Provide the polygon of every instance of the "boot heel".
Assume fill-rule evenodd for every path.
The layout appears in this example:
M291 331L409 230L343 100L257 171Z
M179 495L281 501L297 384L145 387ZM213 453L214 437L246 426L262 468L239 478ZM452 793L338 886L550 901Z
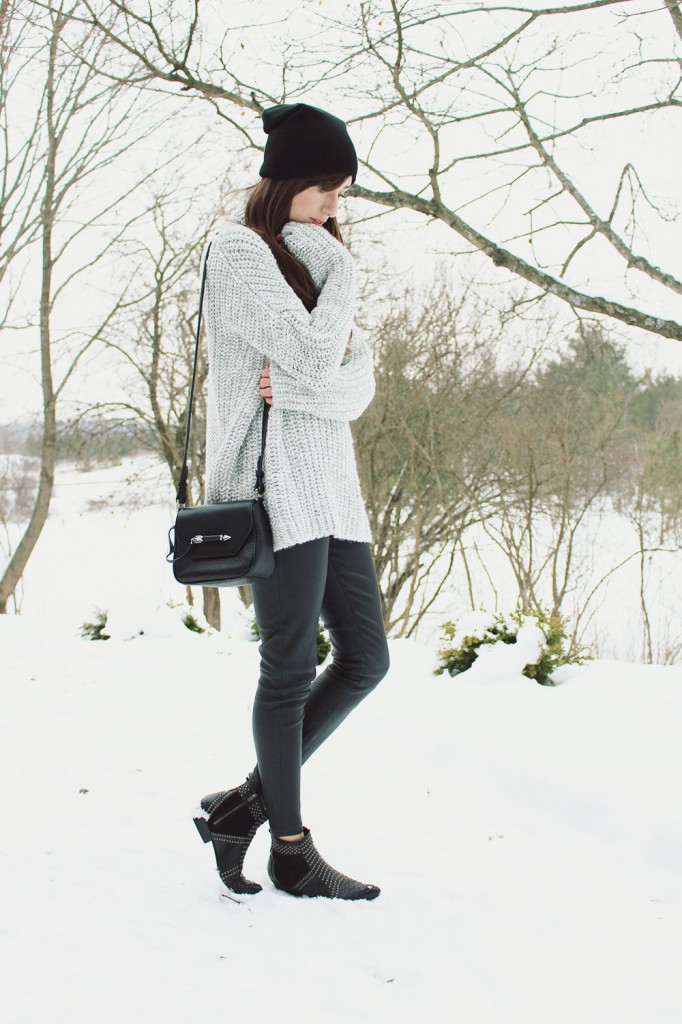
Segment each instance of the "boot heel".
M248 848L260 824L267 820L265 806L259 794L250 792L248 783L234 789L209 794L201 799L200 806L204 814L200 814L196 808L193 821L204 843L212 843L219 875L224 885L235 894L253 894L261 891L262 886L245 878L243 874L243 863Z
M204 843L210 842L212 838L208 820L202 817L196 817L193 819L196 827Z

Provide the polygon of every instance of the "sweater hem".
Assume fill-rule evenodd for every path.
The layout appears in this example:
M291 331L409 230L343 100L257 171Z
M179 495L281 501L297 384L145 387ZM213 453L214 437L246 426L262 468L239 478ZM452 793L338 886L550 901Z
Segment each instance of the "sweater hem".
M370 528L361 524L351 525L339 525L332 522L324 522L312 523L308 521L285 529L276 529L273 525L273 548L274 552L305 542L323 537L330 536L343 540L371 543L372 538Z

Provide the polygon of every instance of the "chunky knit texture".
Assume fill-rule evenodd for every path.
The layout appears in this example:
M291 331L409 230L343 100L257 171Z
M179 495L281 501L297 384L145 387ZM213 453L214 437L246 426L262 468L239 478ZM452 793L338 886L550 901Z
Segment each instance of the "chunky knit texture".
M310 313L283 276L268 244L241 221L229 223L214 235L208 260L205 305L209 359L207 411L206 499L209 503L253 498L256 467L260 449L263 400L259 393L261 370L269 358L273 403L269 411L264 464L265 476L264 502L272 526L274 551L326 535L348 540L371 541L370 526L359 482L350 422L361 415L375 394L373 357L362 330L355 323L355 266L350 252L321 226L289 221L282 230L283 245L307 267L319 292L317 305Z

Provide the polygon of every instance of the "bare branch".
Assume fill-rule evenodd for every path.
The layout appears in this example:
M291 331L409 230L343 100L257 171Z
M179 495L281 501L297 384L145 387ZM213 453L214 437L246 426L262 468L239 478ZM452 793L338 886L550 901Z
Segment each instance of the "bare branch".
M495 266L505 268L540 288L543 293L554 294L572 306L619 320L625 323L682 342L682 324L645 313L612 300L590 295L572 287L496 244L474 228L455 213L434 200L421 199L397 189L392 193L380 193L354 185L354 195L394 209L407 208L441 220L491 259Z

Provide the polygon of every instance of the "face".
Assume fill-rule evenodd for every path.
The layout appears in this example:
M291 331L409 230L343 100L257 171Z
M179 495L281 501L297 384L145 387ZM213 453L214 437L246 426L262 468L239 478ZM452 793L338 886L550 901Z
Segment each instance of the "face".
M314 223L323 224L329 217L336 217L339 199L344 197L352 183L352 177L350 174L339 187L330 191L324 191L321 185L316 184L296 194L292 201L290 211L290 220L300 223Z

